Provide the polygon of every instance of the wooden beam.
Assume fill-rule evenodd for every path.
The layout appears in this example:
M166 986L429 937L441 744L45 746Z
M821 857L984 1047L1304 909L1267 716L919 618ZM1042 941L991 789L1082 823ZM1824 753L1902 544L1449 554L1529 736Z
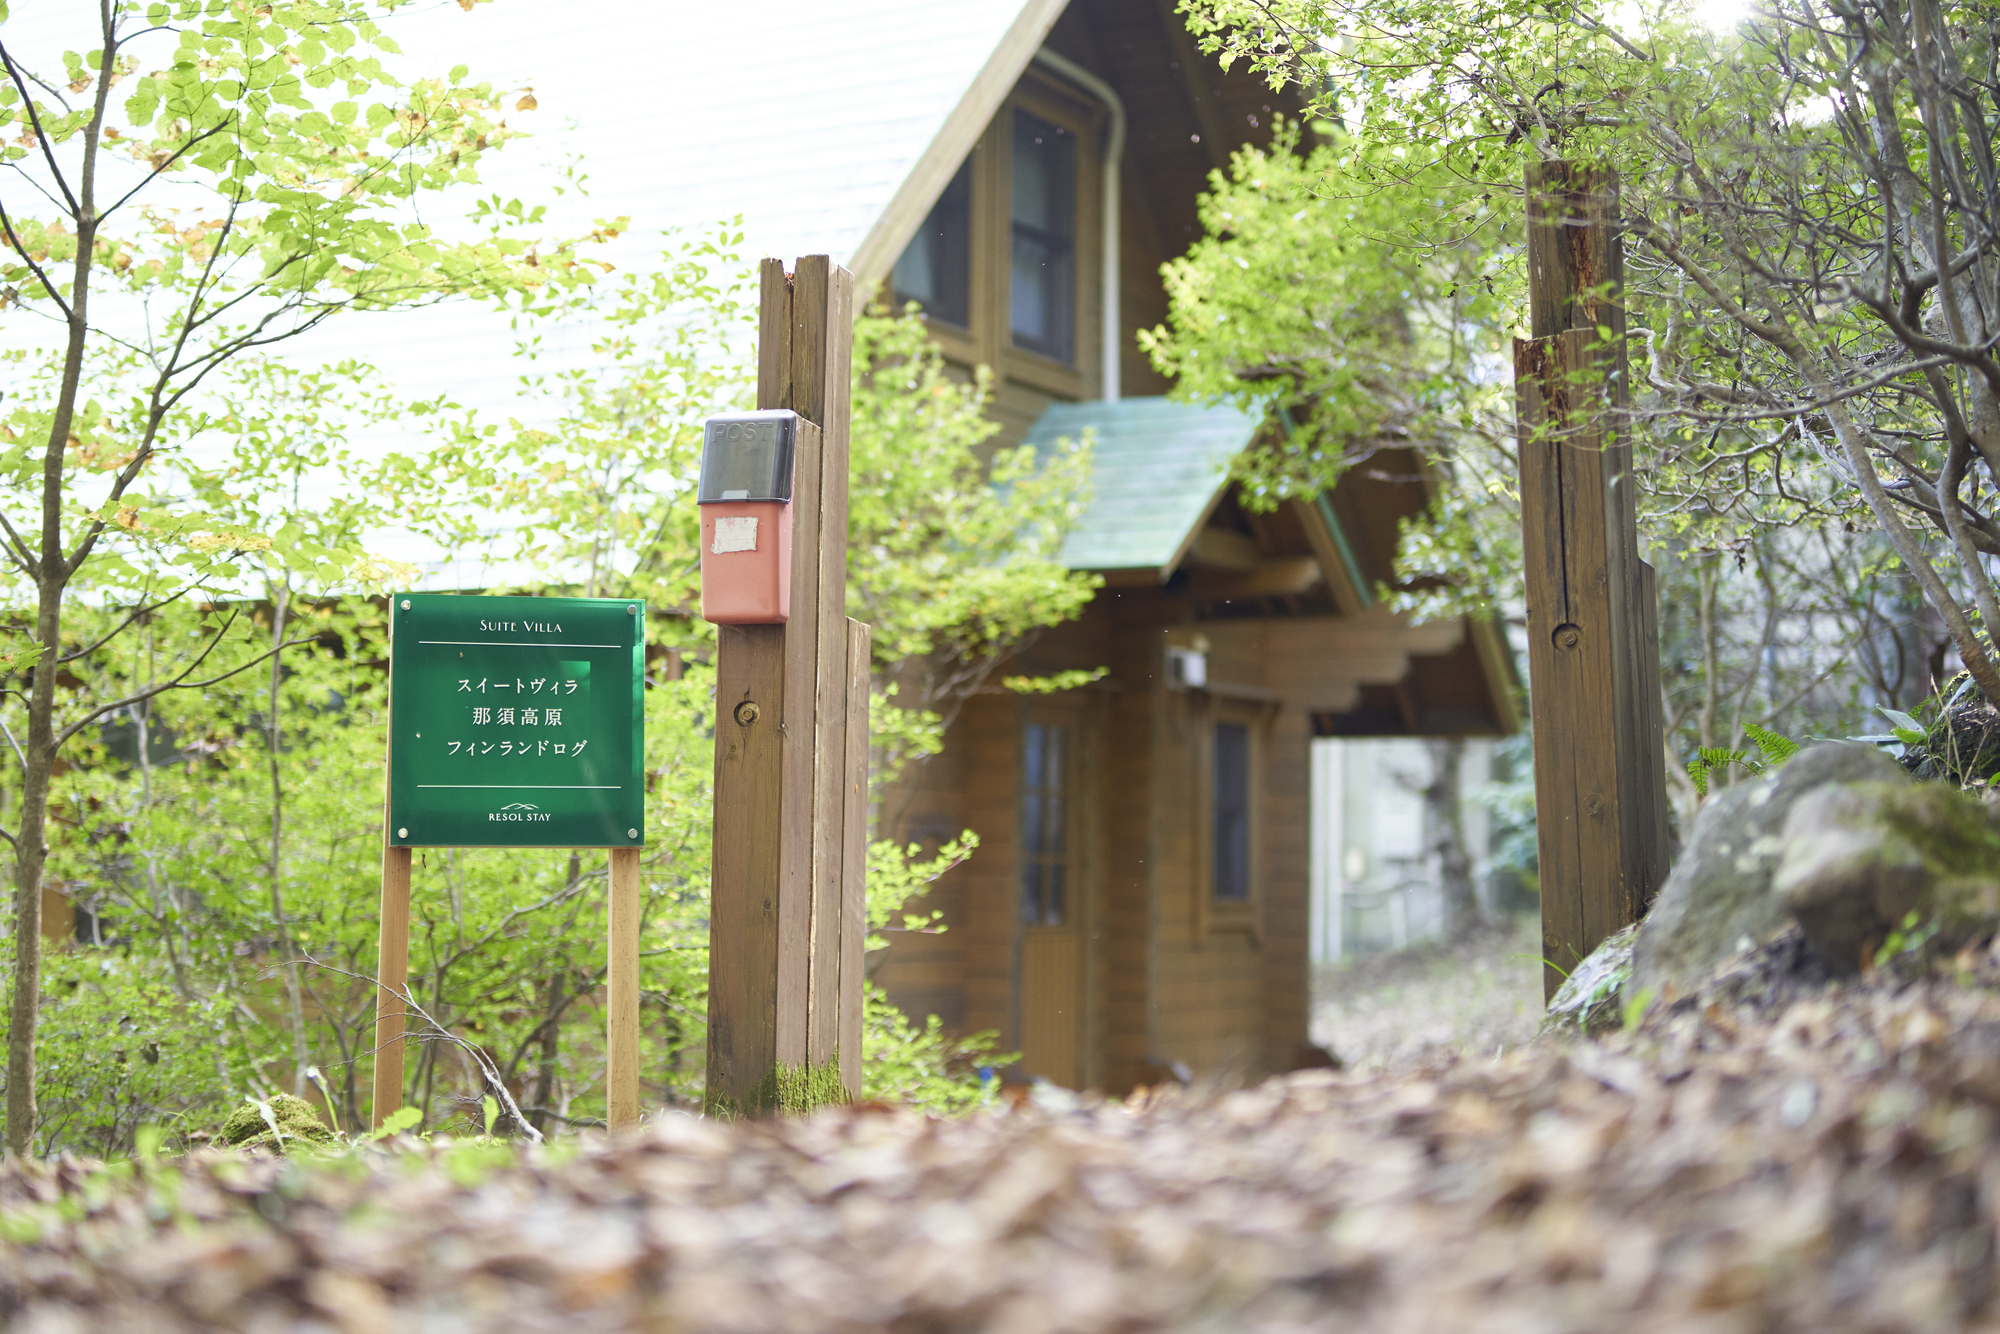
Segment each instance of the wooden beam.
M837 1027L840 1074L851 1099L859 1100L863 1094L862 1059L867 929L865 891L869 812L869 734L872 635L869 625L850 619L845 622L848 702L845 753L839 964L840 978Z
M1515 342L1517 404L1539 847L1546 994L1604 938L1642 915L1666 874L1663 754L1659 747L1658 657L1650 573L1637 556L1635 496L1629 446L1612 432L1613 414L1627 399L1617 181L1612 173L1550 161L1528 169L1531 339Z
M379 1128L385 1118L402 1106L412 848L389 846L385 805L384 849L378 930L378 961L371 1108L372 1126Z
M1254 539L1239 533L1211 527L1203 527L1198 530L1186 556L1186 562L1192 565L1237 572L1248 572L1257 569L1265 557Z
M1190 581L1190 594L1198 600L1237 599L1295 595L1309 591L1323 580L1323 571L1317 559L1311 556L1261 560L1248 571L1230 572L1196 569Z
M640 924L640 848L610 848L607 905L607 1124L614 1130L635 1125L639 1119L639 1033L640 1027L639 946Z
M1358 615L1369 608L1370 601L1358 584L1357 578L1313 500L1294 498L1287 502L1302 527L1326 578L1336 606L1344 616Z

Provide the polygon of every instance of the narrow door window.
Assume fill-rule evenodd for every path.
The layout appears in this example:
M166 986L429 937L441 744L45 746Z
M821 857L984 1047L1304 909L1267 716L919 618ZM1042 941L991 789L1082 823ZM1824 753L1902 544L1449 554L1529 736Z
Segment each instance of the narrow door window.
M1075 139L1071 132L1025 112L1015 113L1012 174L1010 310L1014 345L1066 364L1072 360L1074 339Z
M1028 724L1023 732L1023 765L1021 847L1023 921L1030 926L1062 926L1067 913L1067 807L1069 751L1069 728L1054 725Z
M931 319L962 328L969 326L970 267L971 167L970 159L959 169L894 266L892 284L898 303L918 302Z
M1221 723L1214 730L1212 788L1213 826L1212 898L1218 903L1247 904L1250 899L1250 730L1242 724Z

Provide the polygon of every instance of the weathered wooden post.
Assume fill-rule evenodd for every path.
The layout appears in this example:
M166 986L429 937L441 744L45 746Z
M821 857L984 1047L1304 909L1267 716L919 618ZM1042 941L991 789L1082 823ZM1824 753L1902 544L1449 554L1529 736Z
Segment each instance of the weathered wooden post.
M853 279L826 256L808 256L788 276L778 260L766 259L761 270L758 408L794 410L800 417L793 484L789 620L783 624L718 626L707 1100L712 1108L754 1113L773 1110L836 1073L848 1097L859 1095L862 1022L869 628L844 616Z
M1666 875L1668 847L1657 635L1657 596L1652 568L1638 558L1630 445L1616 430L1616 411L1628 405L1622 260L1616 174L1567 162L1545 162L1527 170L1531 335L1515 344L1524 551L1546 995L1604 938L1641 916Z

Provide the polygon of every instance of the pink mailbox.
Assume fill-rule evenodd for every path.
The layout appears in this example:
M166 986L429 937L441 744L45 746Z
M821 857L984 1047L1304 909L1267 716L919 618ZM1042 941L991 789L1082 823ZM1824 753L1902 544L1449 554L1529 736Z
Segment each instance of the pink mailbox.
M736 625L785 623L789 617L794 459L798 416L789 409L721 415L707 419L698 495L701 524L700 554L702 614L709 622Z

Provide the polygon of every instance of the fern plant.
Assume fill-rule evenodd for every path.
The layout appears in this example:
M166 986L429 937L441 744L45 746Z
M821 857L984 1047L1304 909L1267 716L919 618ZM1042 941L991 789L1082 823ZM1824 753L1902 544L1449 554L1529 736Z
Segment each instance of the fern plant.
M1699 797L1705 800L1709 793L1709 776L1711 772L1727 769L1731 765L1741 766L1747 776L1755 776L1783 764L1800 750L1800 743L1755 723L1745 725L1744 733L1760 752L1754 756L1746 749L1729 749L1718 747L1699 747L1686 769Z

